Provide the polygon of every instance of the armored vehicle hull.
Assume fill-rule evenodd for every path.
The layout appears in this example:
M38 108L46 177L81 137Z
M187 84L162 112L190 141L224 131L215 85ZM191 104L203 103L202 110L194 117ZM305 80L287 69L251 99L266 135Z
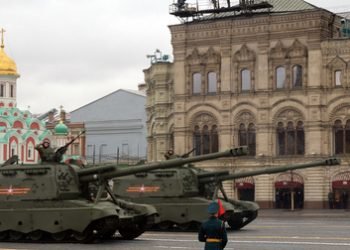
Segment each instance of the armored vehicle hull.
M177 198L158 198L142 199L142 201L147 204L153 204L159 214L159 223L153 225L153 229L167 230L172 229L178 229L182 231L193 230L197 230L201 224L208 216L207 209L212 200L202 197L185 197L183 198L179 197ZM257 216L259 207L256 203L247 201L240 201L229 199L228 200L220 199L222 205L225 211L221 218L228 222L229 226L233 229L239 229L254 220ZM131 199L134 201L141 201L140 199Z
M0 240L15 241L24 239L38 241L44 238L59 241L76 240L80 242L90 242L96 239L110 237L119 231L120 235L126 239L133 239L143 233L146 228L154 223L157 215L156 209L152 205L136 204L120 200L115 201L103 200L96 201L81 195L75 185L75 175L69 175L75 167L66 165L28 166L0 167ZM60 187L50 183L50 179L60 180Z
M114 179L114 184L113 191L117 197L129 200L133 202L151 204L155 206L160 216L160 223L154 226L160 229L167 229L176 227L182 230L192 229L196 229L200 223L206 219L208 215L206 211L209 204L214 200L219 200L223 208L219 214L220 218L226 221L232 229L236 230L240 229L251 222L257 217L259 207L257 203L248 201L236 200L228 198L222 185L222 181L264 174L278 173L290 170L322 166L339 165L339 160L331 158L330 159L322 160L304 164L265 168L252 171L247 171L233 174L229 174L228 171L219 171L215 172L205 171L190 165L167 169L161 169L118 178Z
M97 166L88 168L65 161L65 163L61 163L63 149L58 154L48 158L53 160L33 165L10 165L17 162L10 159L0 167L0 241L18 241L23 239L37 241L50 238L57 241L76 240L80 242L91 242L97 239L109 238L117 232L125 239L134 239L143 233L146 228L157 222L158 214L153 205L135 203L116 198L107 182L112 178L154 170L172 168L178 164L179 160L171 160L157 163L138 165L137 167L121 169L117 165ZM179 161L183 164L207 160L225 156L233 156L236 150L232 149L224 152L211 154L201 157L192 157ZM107 199L101 198L104 193L109 194ZM92 188L97 188L97 192L93 194Z

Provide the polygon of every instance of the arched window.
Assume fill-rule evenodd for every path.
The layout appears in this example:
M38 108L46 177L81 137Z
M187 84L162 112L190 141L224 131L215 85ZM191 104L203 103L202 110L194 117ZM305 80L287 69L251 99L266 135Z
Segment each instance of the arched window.
M350 153L350 120L347 120L347 121L344 127L341 120L336 120L333 127L334 134L335 154L346 154Z
M218 152L219 147L217 146L219 145L218 138L218 130L216 124L211 127L207 125L203 125L203 127L196 126L194 127L193 138L193 146L195 149L195 155L199 155L211 153L216 152Z
M278 149L277 154L280 155L285 155L285 131L284 126L282 122L279 122L277 128L277 139Z
M202 130L202 134L203 152L201 153L205 154L208 154L210 151L210 137L208 127L209 126L205 125Z
M208 75L208 92L209 94L213 94L217 93L217 74L214 72L209 72Z
M302 87L302 66L298 65L294 65L296 66L293 66L292 71L293 75L292 76L292 87L294 88L298 87Z
M255 125L252 123L249 124L247 128L246 125L242 123L239 128L239 136L238 134L239 142L239 146L248 146L249 150L249 155L253 155L252 156L256 155L256 140Z
M239 131L239 146L243 146L247 145L247 139L246 126L244 124L240 124Z
M340 70L336 70L334 73L334 82L335 86L341 86L342 84L341 79L342 81L341 77L342 79L342 71Z
M211 131L211 152L218 152L218 135L217 126L215 125L213 125Z
M299 121L295 127L295 125L292 121L288 122L286 128L282 122L279 122L277 126L277 154L280 155L303 155L305 152L305 140L303 122Z
M284 67L282 66L280 66L276 68L276 88L279 89L287 87L285 86L286 78L286 71Z
M246 91L251 89L251 74L249 69L243 69L241 72L241 89L242 91Z
M28 143L27 152L27 156L28 160L34 160L34 146L31 142L29 145Z
M296 154L301 155L305 154L305 142L304 127L303 122L299 121L297 124L296 131L296 146L297 146L296 150Z
M198 95L201 94L201 74L199 73L194 73L193 76L192 88L192 92L194 95Z
M200 129L199 126L195 126L193 136L193 145L195 149L195 154L197 155L201 155L202 150L201 135Z
M253 124L249 124L248 129L248 141L249 155L256 155L256 136L255 125Z

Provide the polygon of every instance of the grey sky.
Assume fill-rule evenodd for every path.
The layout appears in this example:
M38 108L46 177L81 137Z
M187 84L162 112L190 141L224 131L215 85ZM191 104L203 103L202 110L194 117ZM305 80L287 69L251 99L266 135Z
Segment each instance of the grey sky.
M18 80L17 100L19 108L24 109L30 106L30 111L34 113L43 112L63 105L67 111L71 111L114 91L121 88L136 89L138 84L143 82L143 70L151 65L145 55L152 54L157 47L165 54L171 54L170 34L167 25L180 23L177 19L169 14L169 6L173 0L40 0L0 0L0 28L5 28L5 51L16 62L18 70L21 76ZM345 4L341 1L327 0L309 0L308 2L318 6L337 11L350 11L350 3Z

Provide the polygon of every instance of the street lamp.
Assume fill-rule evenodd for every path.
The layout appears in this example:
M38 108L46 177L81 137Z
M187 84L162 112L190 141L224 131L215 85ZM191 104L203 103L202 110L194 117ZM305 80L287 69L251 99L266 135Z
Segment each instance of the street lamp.
M107 146L107 144L101 144L99 147L99 163L101 163L102 155L102 151L104 146Z
M94 166L95 164L95 144L91 145L86 146L88 147L88 152L90 152L89 148L92 148L92 161Z

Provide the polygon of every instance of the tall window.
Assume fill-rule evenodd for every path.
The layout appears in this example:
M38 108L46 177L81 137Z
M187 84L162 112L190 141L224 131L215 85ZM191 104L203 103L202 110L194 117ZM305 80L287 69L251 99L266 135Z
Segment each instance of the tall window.
M293 88L298 87L302 87L302 67L299 65L295 65L294 67L293 65L292 71L293 75L292 73L292 86Z
M218 152L218 135L217 126L215 125L212 126L211 135L211 152Z
M246 69L243 69L241 72L241 87L242 91L246 91L251 89L251 75L250 70Z
M199 73L194 73L193 76L193 83L192 81L193 86L192 91L194 95L198 95L201 94L201 74Z
M286 78L286 71L284 67L282 66L280 66L276 68L276 88L279 89L287 87L285 86Z
M200 129L199 126L195 126L193 136L193 143L195 150L195 154L197 155L201 155L202 150L201 135Z
M253 155L252 156L256 155L256 136L255 125L252 123L250 123L247 128L245 124L240 124L239 131L239 137L238 135L239 141L239 146L243 146L247 145L249 149L249 155Z
M30 142L28 143L27 152L27 159L30 160L34 160L34 146L32 142Z
M17 146L16 142L12 142L10 145L10 157L14 155L17 155Z
M277 128L276 134L277 138L277 154L280 155L303 155L305 152L305 142L304 129L303 122L299 121L295 124L296 123L290 121L286 125L286 126L281 122L278 123Z
M218 137L217 126L213 124L210 128L208 125L204 125L203 127L195 126L193 134L193 145L195 149L195 154L198 155L206 154L216 152L218 152Z
M208 75L208 93L211 94L215 94L217 91L217 74L214 72L209 72Z
M10 97L14 97L14 87L12 84L10 87Z
M3 84L1 84L0 87L0 97L4 97L5 88Z
M334 136L335 150L335 154L349 154L350 152L350 120L346 120L346 124L343 124L341 120L336 120L333 126Z
M335 86L340 86L342 85L341 81L342 75L342 71L340 70L336 70L334 73Z

